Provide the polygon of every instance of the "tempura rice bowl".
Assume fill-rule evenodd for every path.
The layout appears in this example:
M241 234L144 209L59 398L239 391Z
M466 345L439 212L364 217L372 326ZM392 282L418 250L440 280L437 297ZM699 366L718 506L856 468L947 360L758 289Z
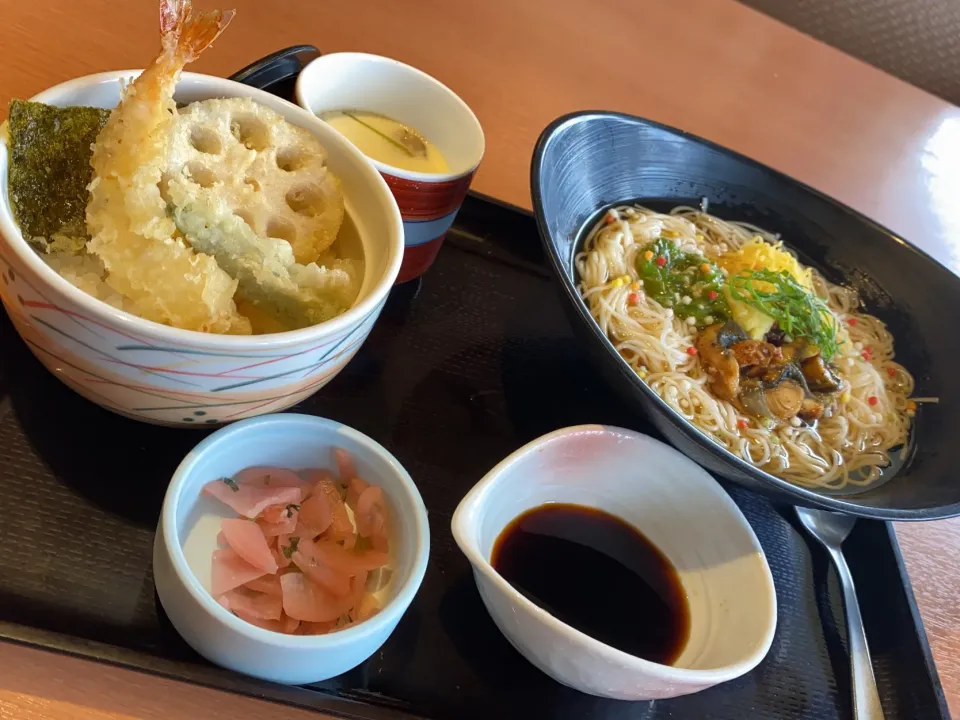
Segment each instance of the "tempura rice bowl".
M399 271L403 250L402 224L397 204L381 176L353 145L308 112L267 92L222 78L185 72L178 83L175 99L183 104L217 97L249 97L275 110L290 122L312 132L327 150L329 167L341 180L347 215L338 238L339 252L363 265L359 297L347 312L329 321L300 330L266 335L216 335L167 327L124 312L81 291L48 266L27 243L13 219L8 196L8 156L6 144L0 140L0 296L17 331L37 358L69 387L102 407L135 419L156 424L183 426L211 425L281 410L300 402L331 380L359 349L376 320ZM58 106L83 105L112 109L119 102L122 84L141 72L127 69L77 78L44 91L31 100Z

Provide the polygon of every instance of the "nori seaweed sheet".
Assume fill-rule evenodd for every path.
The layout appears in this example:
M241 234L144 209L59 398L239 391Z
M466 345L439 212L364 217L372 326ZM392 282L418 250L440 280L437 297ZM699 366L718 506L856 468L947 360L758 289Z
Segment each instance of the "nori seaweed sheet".
M38 236L51 239L56 234L86 238L85 210L88 200L87 186L92 178L91 160L93 143L109 117L110 110L86 107L58 108L35 102L12 100L9 109L10 149L9 192L13 213L26 239Z

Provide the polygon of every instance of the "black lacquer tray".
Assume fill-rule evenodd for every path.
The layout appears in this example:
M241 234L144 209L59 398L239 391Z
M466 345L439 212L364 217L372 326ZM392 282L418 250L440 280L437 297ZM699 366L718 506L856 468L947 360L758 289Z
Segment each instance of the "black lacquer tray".
M419 718L462 720L477 718L731 719L851 718L850 686L840 594L827 557L804 536L789 510L736 487L727 488L758 534L774 574L779 608L779 628L768 658L747 676L692 696L666 701L630 703L596 699L559 685L528 664L500 634L482 606L468 563L454 544L448 523L460 498L491 467L522 444L558 427L587 422L610 423L657 435L646 419L629 408L598 378L566 320L529 215L472 195L466 202L434 266L420 281L395 288L368 341L338 377L295 411L335 418L373 437L397 456L418 484L431 516L431 560L420 592L382 651L343 677L302 689L260 682L209 665L178 638L155 599L150 564L154 530L166 484L183 455L205 435L200 431L152 427L113 415L68 390L36 361L0 311L0 637L200 684L352 718ZM860 521L845 546L858 590L884 708L888 718L945 718L949 715L891 526L880 521ZM287 73L251 75L269 79L278 93L290 93ZM306 54L302 51L288 62L294 70Z

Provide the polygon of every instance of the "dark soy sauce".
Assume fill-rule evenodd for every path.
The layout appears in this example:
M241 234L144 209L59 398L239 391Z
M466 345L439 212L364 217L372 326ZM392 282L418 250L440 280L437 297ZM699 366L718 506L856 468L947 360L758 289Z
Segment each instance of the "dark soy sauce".
M680 655L688 639L690 620L687 599L677 572L660 550L635 528L619 518L600 510L576 505L556 503L533 508L513 520L498 536L492 552L491 564L504 579L531 601L564 623L603 643L640 658L663 664L672 664Z

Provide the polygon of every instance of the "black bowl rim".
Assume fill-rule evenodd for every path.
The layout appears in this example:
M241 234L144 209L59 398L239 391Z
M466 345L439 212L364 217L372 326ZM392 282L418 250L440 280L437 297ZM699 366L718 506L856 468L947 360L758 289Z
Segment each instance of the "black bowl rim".
M556 134L567 125L593 118L610 118L640 126L649 126L681 137L732 157L755 168L771 173L845 212L854 216L861 222L884 233L941 270L947 270L928 254L863 214L810 186L740 153L681 129L634 115L604 110L584 110L565 114L552 121L540 134L533 152L530 181L534 213L540 239L551 266L579 317L586 324L608 354L616 359L620 372L663 411L671 423L690 441L706 450L720 462L733 466L756 482L781 496L794 499L797 503L872 519L907 521L938 520L960 515L960 502L923 508L872 507L849 501L858 495L832 496L794 484L757 468L708 439L703 433L675 411L641 380L621 356L593 318L571 279L567 278L555 246L551 241L544 214L539 181L544 153Z

